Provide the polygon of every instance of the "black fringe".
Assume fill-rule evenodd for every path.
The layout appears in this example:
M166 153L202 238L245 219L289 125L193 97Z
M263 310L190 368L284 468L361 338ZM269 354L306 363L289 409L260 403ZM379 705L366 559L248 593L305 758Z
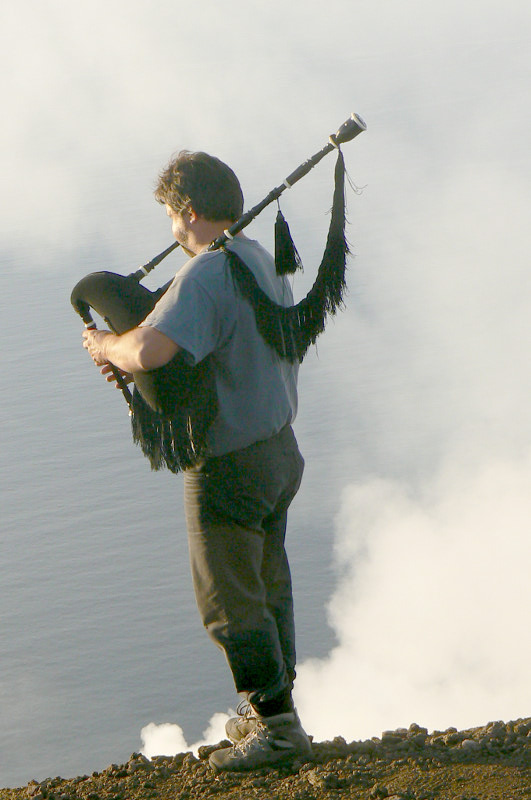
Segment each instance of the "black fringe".
M204 456L207 445L207 433L218 412L218 406L214 376L208 358L198 366L184 370L184 379L188 378L187 392L183 390L183 377L177 368L168 376L161 370L154 371L158 380L158 397L163 399L157 411L148 403L136 385L133 391L131 413L132 436L150 462L152 470L160 470L166 468L175 474L195 465Z
M343 155L339 149L335 170L335 185L331 217L326 246L315 283L306 297L297 304L288 308L275 304L259 286L253 274L238 255L227 248L223 248L229 259L232 274L241 293L253 306L258 329L266 342L282 357L293 363L302 361L310 345L315 343L318 336L324 329L328 314L333 316L342 305L346 283L345 279L346 261L350 251L345 236L345 169Z

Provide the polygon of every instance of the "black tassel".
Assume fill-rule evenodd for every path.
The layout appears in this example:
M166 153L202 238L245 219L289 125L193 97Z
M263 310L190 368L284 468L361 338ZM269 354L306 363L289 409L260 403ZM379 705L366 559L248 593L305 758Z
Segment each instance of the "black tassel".
M298 269L303 269L302 261L293 241L288 224L283 215L279 206L274 228L275 244L275 261L276 271L278 275L292 274Z
M309 347L324 329L328 314L333 316L341 306L346 285L345 279L346 263L349 250L345 235L345 169L343 155L339 149L335 172L335 185L330 225L325 249L315 282L307 296L297 304L288 308L275 304L259 286L253 274L235 252L225 248L236 284L244 297L248 299L253 307L258 328L265 341L282 357L291 362L302 361Z

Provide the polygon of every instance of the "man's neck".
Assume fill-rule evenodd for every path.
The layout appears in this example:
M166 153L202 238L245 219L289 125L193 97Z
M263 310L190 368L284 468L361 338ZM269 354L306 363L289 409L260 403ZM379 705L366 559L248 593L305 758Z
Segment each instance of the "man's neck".
M223 234L234 222L230 220L216 221L210 221L202 218L198 218L192 227L188 244L188 248L195 256L206 249L210 243ZM244 236L241 232L237 236Z

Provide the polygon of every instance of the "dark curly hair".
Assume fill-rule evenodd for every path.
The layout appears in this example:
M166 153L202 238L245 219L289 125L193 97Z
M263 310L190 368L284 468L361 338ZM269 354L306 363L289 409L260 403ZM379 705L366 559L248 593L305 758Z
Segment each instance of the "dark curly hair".
M243 213L243 195L239 181L232 169L222 161L204 152L192 152L183 150L173 157L159 176L154 194L158 202L169 205L176 212L192 207L196 213L210 221L229 220L234 223Z

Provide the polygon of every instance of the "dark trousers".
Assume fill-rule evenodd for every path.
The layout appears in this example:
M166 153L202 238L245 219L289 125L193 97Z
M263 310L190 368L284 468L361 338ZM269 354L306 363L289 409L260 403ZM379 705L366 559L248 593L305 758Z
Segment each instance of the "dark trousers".
M263 702L292 687L295 671L295 639L291 577L284 544L288 508L300 485L304 464L291 426L269 439L223 456L207 459L199 465L186 471L184 477L186 518L192 574L197 604L204 626L215 643L225 652L238 693L245 693L250 702Z

